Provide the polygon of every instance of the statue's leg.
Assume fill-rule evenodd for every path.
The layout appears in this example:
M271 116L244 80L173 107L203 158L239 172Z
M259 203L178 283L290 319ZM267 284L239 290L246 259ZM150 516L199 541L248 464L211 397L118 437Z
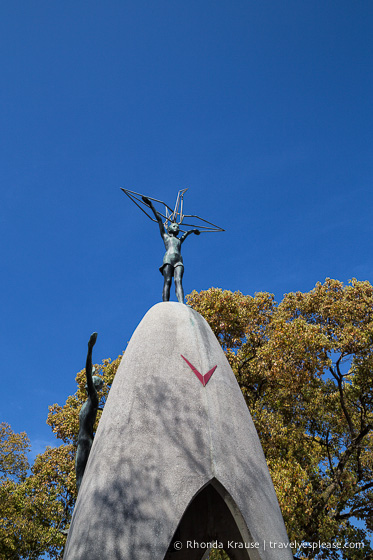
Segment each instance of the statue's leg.
M184 303L184 293L182 285L182 279L184 271L184 267L182 266L177 266L175 269L174 273L175 289L176 295L179 303Z
M169 301L170 297L170 291L173 274L173 266L169 264L168 264L164 266L163 271L164 280L163 293L163 301L165 302Z

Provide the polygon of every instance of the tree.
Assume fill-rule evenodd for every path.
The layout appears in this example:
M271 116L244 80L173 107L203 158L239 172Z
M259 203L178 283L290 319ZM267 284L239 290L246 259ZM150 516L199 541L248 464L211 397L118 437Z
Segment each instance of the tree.
M372 453L373 406L372 395L373 369L373 288L369 283L353 280L346 286L335 280L327 279L324 284L318 283L310 293L288 293L280 304L276 304L272 295L260 292L253 297L214 288L201 293L193 292L187 302L206 318L222 345L239 383L253 418L265 453L287 528L290 540L334 543L339 544L364 542L364 548L299 550L298 558L338 558L355 559L373 557L368 538L372 525L373 504ZM362 529L354 522L354 518L364 524Z
M0 529L0 558L8 560L37 560L47 553L51 559L61 560L66 539L66 530L69 526L76 497L75 474L74 461L79 423L79 410L85 399L85 369L76 375L78 387L75 395L68 397L66 404L62 407L55 405L51 406L47 421L58 438L64 443L56 448L47 448L45 452L37 456L30 473L26 453L29 448L29 441L25 433L15 434L7 424L0 424L0 499L1 506ZM102 406L105 401L120 360L119 358L113 362L105 359L102 365L96 365L97 374L103 376L106 384L101 393ZM99 414L96 423L96 429L99 419Z
M356 560L373 558L373 552L368 540L373 523L373 434L373 396L373 288L369 283L353 280L347 285L328 279L308 293L288 293L278 305L271 294L259 293L252 297L215 288L188 296L188 303L206 318L222 346L236 376L252 416L264 450L289 535L291 541L339 544L364 543L364 548L322 549L303 548L296 552L296 558L335 559ZM60 530L68 528L76 495L74 466L79 410L85 399L85 370L77 374L78 389L75 395L68 397L65 406L52 405L47 421L55 434L63 443L60 447L50 448L37 457L30 474L26 476L27 465L21 455L28 446L27 439L13 439L15 453L7 459L8 473L1 486L7 513L0 521L0 556L10 560L39 558L46 550L53 559L61 558L65 537ZM106 382L101 398L104 403L119 363L119 358L113 362L106 360L96 368ZM228 557L219 550L210 552L210 560L224 560ZM11 538L4 549L4 518ZM2 458L0 442L0 467L6 462Z
M45 531L45 527L41 528L40 523L41 515L37 523L35 523L35 511L41 511L44 504L40 504L40 493L35 487L32 477L28 476L29 463L27 457L30 445L27 435L24 433L16 434L9 425L3 422L0 426L0 500L1 506L0 529L0 557L9 560L24 558L38 558L38 542ZM48 508L44 508L45 521L49 524ZM30 540L33 544L30 550Z
M0 425L0 480L8 479L23 480L26 476L29 465L26 453L30 450L30 443L26 433L23 432L19 434L13 432L9 424L2 422Z

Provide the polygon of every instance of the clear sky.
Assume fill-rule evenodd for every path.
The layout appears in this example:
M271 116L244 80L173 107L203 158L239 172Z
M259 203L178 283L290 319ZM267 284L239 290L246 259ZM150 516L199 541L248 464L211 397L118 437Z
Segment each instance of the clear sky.
M84 367L88 339L92 331L99 332L93 361L120 355L145 312L161 299L162 278L158 270L165 250L157 227L120 192L122 186L173 204L178 189L190 187L185 197L185 212L200 215L224 228L227 232L190 236L183 247L185 292L217 287L249 293L271 291L279 301L287 291L308 291L325 278L373 280L372 249L372 147L373 3L359 0L257 0L159 0L52 1L4 0L0 8L0 54L1 195L0 220L2 246L1 309L2 398L0 419L9 422L14 430L28 432L35 453L56 442L45 422L49 404L62 403L75 391L75 373Z

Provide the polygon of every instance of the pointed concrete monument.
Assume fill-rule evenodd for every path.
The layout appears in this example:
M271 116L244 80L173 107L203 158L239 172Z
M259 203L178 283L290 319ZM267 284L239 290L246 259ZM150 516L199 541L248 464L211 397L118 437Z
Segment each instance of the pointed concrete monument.
M100 421L79 492L65 550L64 560L201 560L211 545L223 547L232 560L289 560L293 558L279 506L258 436L236 379L216 338L206 321L195 311L181 303L163 302L152 307L145 316L133 335L117 372Z

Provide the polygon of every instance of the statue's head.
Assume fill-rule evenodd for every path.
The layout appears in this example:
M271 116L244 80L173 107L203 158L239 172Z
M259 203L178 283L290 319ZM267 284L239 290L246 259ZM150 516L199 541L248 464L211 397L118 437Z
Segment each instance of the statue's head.
M101 390L104 384L104 383L102 378L98 376L93 376L92 378L94 386L95 386L96 390Z
M168 233L172 234L176 236L178 235L179 231L179 227L178 223L174 222L172 222L168 227Z
M98 376L93 375L92 378L93 384L94 386L97 391L101 390L104 384L104 382L102 378ZM86 390L88 388L86 384L85 387Z

